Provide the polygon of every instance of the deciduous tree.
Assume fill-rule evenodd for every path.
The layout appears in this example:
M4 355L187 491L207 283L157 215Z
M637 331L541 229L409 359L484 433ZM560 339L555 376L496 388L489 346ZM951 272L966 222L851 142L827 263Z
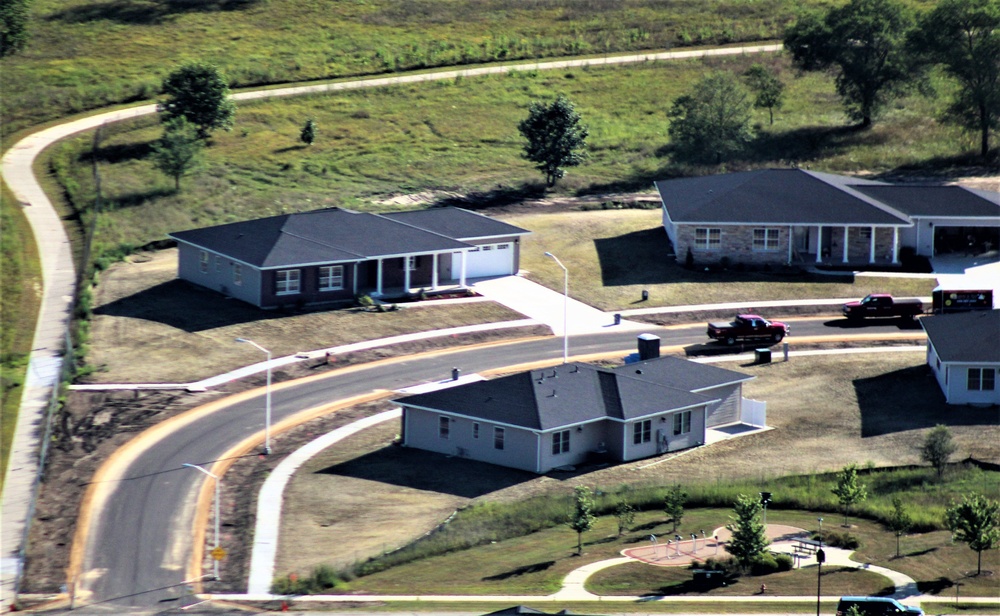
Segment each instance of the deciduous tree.
M805 14L785 32L784 45L791 53L795 64L805 70L835 70L836 88L844 103L849 117L860 122L863 127L869 127L887 103L901 91L915 76L913 59L906 46L907 35L915 20L905 6L896 0L851 0L848 4L831 9L825 16L814 13Z
M667 518L672 522L673 526L672 532L676 533L677 528L682 520L684 513L684 508L688 495L679 484L675 484L667 492L664 497L664 512Z
M996 547L1000 539L1000 503L977 493L964 497L962 502L949 507L946 512L946 523L956 538L968 544L971 549L977 552L978 561L977 566L977 575L982 572L981 566L982 552Z
M896 557L900 558L900 539L902 535L909 531L912 526L912 518L906 510L899 496L893 496L892 500L893 508L886 525L896 535Z
M179 117L167 123L163 136L157 141L152 144L152 160L157 169L175 179L175 190L180 190L180 178L200 166L202 151L205 145L197 133L197 129L183 118Z
M720 163L725 159L742 151L753 135L750 127L751 105L747 91L730 72L720 71L708 75L696 84L690 92L675 99L669 112L670 124L668 131L673 145L682 158Z
M586 142L589 132L572 102L562 94L550 104L535 102L530 105L528 117L519 123L518 130L527 141L524 147L523 157L536 164L536 168L545 175L547 187L554 186L557 180L565 176L565 167L579 166L586 158Z
M234 102L230 99L230 92L223 74L214 65L203 63L192 63L183 66L169 75L164 82L162 88L167 98L159 103L158 110L165 121L179 117L183 117L197 128L200 138L205 139L216 129L231 130L236 107Z
M848 517L853 506L854 505L864 501L867 497L867 486L859 481L857 471L857 465L851 464L842 469L837 476L837 485L832 491L837 497L839 502L843 509L845 520L844 525L848 526Z
M29 8L29 0L1 0L0 5L0 57L12 55L22 50L26 46L29 36L28 30Z
M951 455L957 451L957 447L953 441L951 433L947 426L939 424L928 433L920 450L921 459L934 467L938 478L941 478Z
M774 110L783 107L785 85L772 70L761 64L755 63L748 69L744 75L751 90L755 94L754 107L763 108L769 110L769 124L774 125Z
M310 118L305 123L300 133L300 140L307 145L311 145L315 142L317 126L314 120Z
M989 154L990 131L1000 128L1000 0L943 0L920 20L920 27L913 32L910 39L912 49L926 60L943 66L946 72L958 81L960 87L949 110L949 116L962 126L979 132L981 157Z
M634 522L636 513L634 507L626 497L623 497L617 502L614 514L617 521L618 535L620 536L630 529Z
M574 498L575 506L573 516L570 523L570 527L578 533L578 538L577 555L582 554L582 534L590 530L595 522L597 517L593 514L594 505L590 489L584 486L577 486L574 490Z
M726 548L743 570L747 570L757 557L763 553L769 544L760 515L762 508L760 501L756 496L751 496L740 494L734 506L734 516L726 527L732 534Z

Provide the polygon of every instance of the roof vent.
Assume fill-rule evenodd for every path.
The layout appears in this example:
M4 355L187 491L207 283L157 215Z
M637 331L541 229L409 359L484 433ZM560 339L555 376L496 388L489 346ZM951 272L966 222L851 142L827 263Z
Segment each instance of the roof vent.
M557 397L556 390L553 389L553 390L550 396L548 397Z
M638 369L634 372L639 375L643 374L643 371L640 369Z
M554 368L553 370L553 374L548 378L556 378L558 375L557 371Z
M570 373L578 373L579 371L579 366L577 365L573 365L571 370Z

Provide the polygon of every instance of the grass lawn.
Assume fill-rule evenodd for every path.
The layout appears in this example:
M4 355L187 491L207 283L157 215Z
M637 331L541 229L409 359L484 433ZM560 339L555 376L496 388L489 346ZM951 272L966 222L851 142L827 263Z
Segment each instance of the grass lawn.
M0 258L4 264L0 276L0 398L0 485L1 489L5 475L19 408L40 303L42 282L38 257L33 235L25 217L6 185L2 184L0 200Z
M164 77L184 61L201 60L219 64L235 87L380 73L436 66L670 47L676 45L725 43L777 38L803 3L789 0L766 0L749 4L715 0L700 2L637 0L625 4L604 0L584 3L568 0L539 3L522 0L420 0L402 3L387 1L323 3L312 0L289 0L278 3L255 0L228 0L108 3L97 0L37 0L31 3L30 40L25 51L1 61L5 81L2 123L14 130L43 120L116 102L154 97ZM810 0L805 5L823 4Z
M96 242L103 247L138 246L164 238L167 232L326 206L343 206L360 209L400 209L386 200L391 197L425 192L474 193L473 208L541 194L541 176L521 156L522 142L516 128L531 102L564 93L574 100L591 131L589 161L569 171L556 190L563 193L651 190L653 181L686 174L718 172L718 167L692 167L673 162L666 140L668 102L684 92L707 70L744 71L754 60L772 63L788 84L788 103L772 127L761 128L761 136L744 160L727 164L727 170L766 166L787 166L791 160L830 172L889 174L902 168L934 166L969 147L961 131L934 121L941 103L918 97L907 98L870 131L844 131L845 120L829 77L817 74L798 75L783 56L724 58L517 74L363 90L240 105L233 132L215 134L202 169L183 180L181 192L174 192L172 180L155 171L148 158L151 144L162 132L155 117L105 127L100 147L94 153L91 134L69 139L47 152L46 163L73 206L83 210L94 200L93 157L100 168L103 206ZM306 118L314 118L318 126L317 142L306 148L297 138Z
M899 296L928 296L937 283L932 279L837 276L782 272L708 272L686 270L667 254L668 242L662 226L660 210L605 210L601 211L536 214L506 217L506 221L532 230L533 234L522 239L521 264L531 279L554 289L561 289L563 281L562 271L543 255L547 251L556 254L569 271L570 293L574 298L604 310L741 301L817 298L859 298L873 292L889 292ZM649 290L649 301L640 301L642 290Z

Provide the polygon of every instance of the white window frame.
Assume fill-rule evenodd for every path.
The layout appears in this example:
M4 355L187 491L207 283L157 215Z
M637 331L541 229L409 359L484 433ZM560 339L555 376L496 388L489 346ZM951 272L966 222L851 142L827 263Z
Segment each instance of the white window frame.
M692 412L688 410L674 414L673 429L673 435L678 436L683 434L687 434L691 432L691 420Z
M996 387L996 371L992 368L968 368L967 377L967 391L994 391Z
M771 227L764 227L760 228L754 228L752 242L754 252L772 252L780 250L780 229Z
M202 273L208 273L209 267L209 255L207 251L201 250L199 253L199 271Z
M215 258L215 271L217 272L221 272L223 260L221 256L217 255Z
M446 439L450 439L450 418L446 416L439 416L439 424L438 426L439 438Z
M327 291L342 290L344 287L344 269L343 265L333 265L331 266L323 266L319 267L319 273L318 291Z
M703 227L696 227L694 235L694 240L693 244L696 249L703 250L717 250L721 249L721 228Z
M570 430L565 430L553 433L552 446L552 455L559 455L571 452L570 451Z
M243 279L242 276L242 264L233 264L233 284L236 286L242 286Z
M505 429L500 427L494 427L494 449L499 450L505 450Z
M633 426L633 444L637 445L651 441L652 425L652 420L648 419L647 420L637 421Z
M275 274L275 291L277 296L292 295L299 294L301 290L301 270L297 269L290 269L286 270L277 270Z
M477 422L473 422L472 427L472 433L473 439L479 439L480 433L480 424Z

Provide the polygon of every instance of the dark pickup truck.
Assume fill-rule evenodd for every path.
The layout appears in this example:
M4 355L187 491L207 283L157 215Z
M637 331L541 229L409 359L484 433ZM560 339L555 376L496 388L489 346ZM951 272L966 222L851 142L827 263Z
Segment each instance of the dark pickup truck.
M862 319L872 317L897 317L912 318L923 313L923 303L917 299L904 299L896 300L889 294L871 294L859 301L849 302L843 305L843 315L849 319Z
M723 341L728 345L734 345L737 340L769 340L773 342L781 341L789 332L789 326L783 322L769 321L757 315L747 314L738 314L732 322L724 323L708 323L707 337L717 340Z

